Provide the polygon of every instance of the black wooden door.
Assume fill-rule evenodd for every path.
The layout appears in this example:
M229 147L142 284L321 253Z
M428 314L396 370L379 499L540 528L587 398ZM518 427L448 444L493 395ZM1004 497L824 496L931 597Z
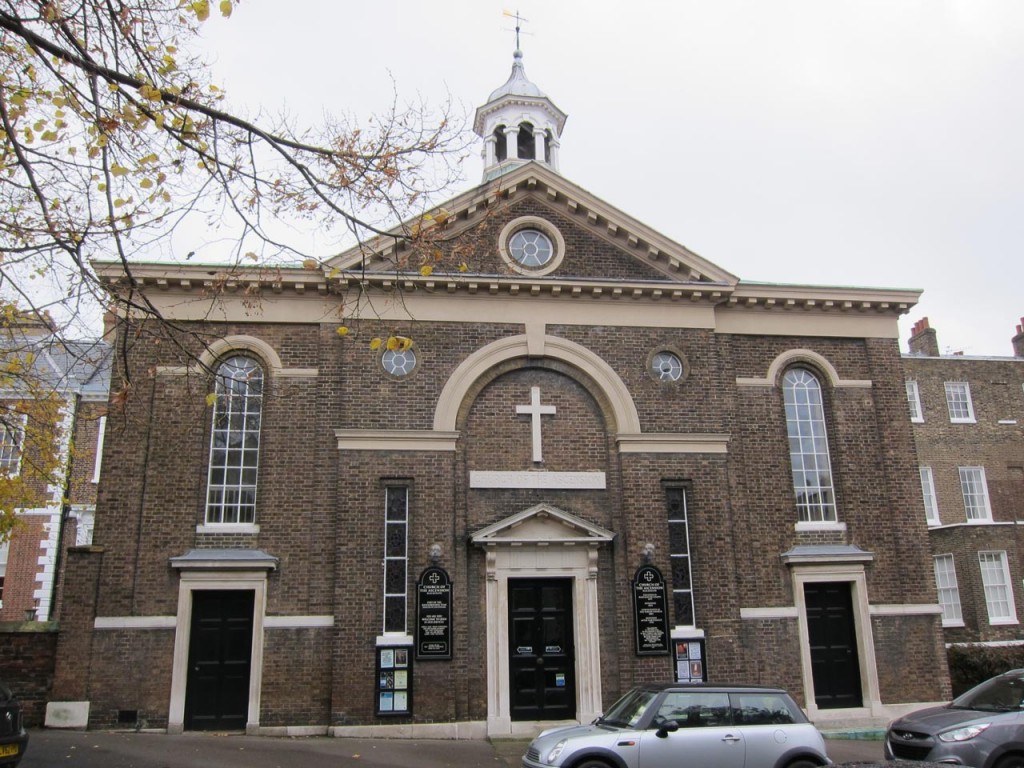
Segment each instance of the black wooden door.
M805 599L816 706L822 709L862 707L862 693L850 582L824 583L810 583L805 585Z
M573 634L572 585L571 579L510 579L508 583L510 672L510 712L512 720L551 720L574 719L576 715L575 670Z
M192 592L193 600L185 710L185 727L194 730L243 730L247 724L249 695L254 597L254 591L196 591Z

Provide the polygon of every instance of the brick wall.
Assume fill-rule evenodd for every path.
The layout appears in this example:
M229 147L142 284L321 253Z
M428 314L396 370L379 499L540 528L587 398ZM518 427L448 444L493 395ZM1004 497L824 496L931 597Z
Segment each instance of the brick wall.
M40 727L44 721L46 704L49 699L54 676L54 669L57 640L56 624L39 622L0 622L0 679L11 689L22 704L26 727Z

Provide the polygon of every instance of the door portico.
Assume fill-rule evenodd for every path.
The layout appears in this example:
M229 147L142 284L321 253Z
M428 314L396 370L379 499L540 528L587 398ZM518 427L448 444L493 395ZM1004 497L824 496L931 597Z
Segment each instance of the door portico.
M526 578L565 579L569 581L573 609L572 626L575 645L576 720L587 723L601 713L599 606L597 593L599 549L614 539L614 533L551 506L540 504L480 530L470 540L486 552L487 722L488 736L504 736L535 732L535 723L513 722L510 703L509 640L509 580Z

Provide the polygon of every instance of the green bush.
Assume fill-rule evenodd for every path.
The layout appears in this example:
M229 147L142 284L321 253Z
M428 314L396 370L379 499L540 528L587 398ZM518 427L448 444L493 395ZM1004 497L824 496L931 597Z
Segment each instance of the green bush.
M1024 668L1024 645L1000 646L990 646L969 644L953 646L946 651L953 693L957 696L985 680L1012 669Z

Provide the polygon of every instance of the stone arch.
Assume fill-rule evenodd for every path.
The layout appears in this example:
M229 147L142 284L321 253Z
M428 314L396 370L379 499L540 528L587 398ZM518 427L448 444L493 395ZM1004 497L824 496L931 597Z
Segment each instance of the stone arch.
M473 353L456 368L442 389L435 412L433 431L456 432L460 411L467 397L477 388L482 379L490 380L492 370L511 360L519 358L545 358L560 361L579 371L599 389L596 395L612 416L618 434L637 434L641 433L638 413L625 383L603 359L583 346L567 340L546 335L534 337L524 334L492 342Z
M200 354L199 359L201 367L207 370L212 370L219 359L229 352L236 351L247 351L259 357L266 367L271 375L279 375L283 367L279 356L271 345L258 338L246 335L234 335L215 340Z
M782 376L786 369L796 364L803 363L808 364L828 380L829 385L834 388L845 384L834 367L823 355L808 349L793 349L778 355L770 364L766 378L774 386L778 386Z

